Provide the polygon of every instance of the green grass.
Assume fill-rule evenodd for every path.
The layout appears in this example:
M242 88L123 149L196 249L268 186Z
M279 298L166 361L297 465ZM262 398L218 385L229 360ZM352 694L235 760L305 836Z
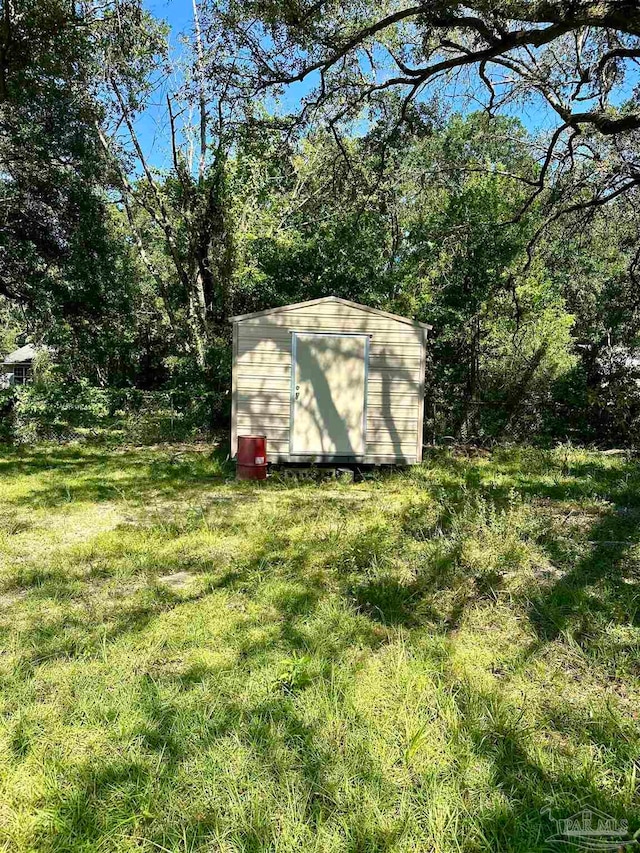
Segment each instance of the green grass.
M640 827L640 466L626 458L562 449L552 452L516 449L466 459L443 453L404 473L381 474L363 483L301 483L274 478L265 484L236 484L217 455L193 450L108 450L45 446L0 453L0 851L543 851L554 828L550 817L567 817L586 803Z

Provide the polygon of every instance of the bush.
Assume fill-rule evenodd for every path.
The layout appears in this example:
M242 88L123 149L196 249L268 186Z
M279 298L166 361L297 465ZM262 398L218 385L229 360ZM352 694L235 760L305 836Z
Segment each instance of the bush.
M109 412L108 392L91 386L83 381L71 383L52 382L44 383L36 383L16 389L16 399L13 432L16 441L25 443L43 439L48 440L66 440L73 437L76 430L94 428L103 423Z
M0 441L22 443L31 443L42 440L58 441L87 440L120 443L146 444L180 440L191 440L207 437L211 401L204 399L202 394L189 395L163 391L145 392L138 389L107 389L94 387L85 381L65 382L59 381L39 382L6 391L0 399Z
M0 442L6 442L11 441L13 435L14 425L14 413L16 398L16 390L13 386L9 388L0 390Z

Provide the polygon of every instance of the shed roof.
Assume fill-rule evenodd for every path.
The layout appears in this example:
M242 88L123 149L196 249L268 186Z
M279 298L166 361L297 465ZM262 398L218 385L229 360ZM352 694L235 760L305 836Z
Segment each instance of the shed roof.
M329 303L335 303L345 305L349 307L397 321L413 327L418 327L428 329L434 328L429 324L398 315L379 309L364 305L335 296L330 296L302 302L231 317L229 322L234 322L281 313L296 309Z
M36 349L33 344L27 344L10 353L3 358L1 363L6 364L15 364L26 363L32 361L36 354Z

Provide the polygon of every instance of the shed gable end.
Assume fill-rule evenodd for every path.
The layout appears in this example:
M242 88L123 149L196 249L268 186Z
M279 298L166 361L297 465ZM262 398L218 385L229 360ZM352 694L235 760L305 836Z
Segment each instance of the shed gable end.
M341 310L352 311L387 320L394 321L402 326L414 327L428 330L432 328L429 324L398 315L379 309L353 302L339 297L330 296L308 301L282 306L242 315L238 315L230 318L230 322L237 323L285 314L290 314L297 311L313 313L314 309L335 316L339 314ZM353 316L345 312L345 316Z
M296 364L292 350L294 334L366 335L367 339L366 406L364 462L374 463L419 461L422 454L422 417L425 347L428 325L333 297L329 297L233 318L234 352L232 415L232 446L235 453L238 435L267 434L270 459L288 460L292 458L292 412L294 407L293 380Z

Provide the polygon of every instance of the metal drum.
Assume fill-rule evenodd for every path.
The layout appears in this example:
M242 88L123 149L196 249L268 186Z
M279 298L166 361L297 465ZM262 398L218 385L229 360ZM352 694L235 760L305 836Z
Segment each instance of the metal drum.
M267 460L266 437L264 434L259 436L239 436L238 441L237 464L237 479L242 480L262 480L266 479L267 473Z

